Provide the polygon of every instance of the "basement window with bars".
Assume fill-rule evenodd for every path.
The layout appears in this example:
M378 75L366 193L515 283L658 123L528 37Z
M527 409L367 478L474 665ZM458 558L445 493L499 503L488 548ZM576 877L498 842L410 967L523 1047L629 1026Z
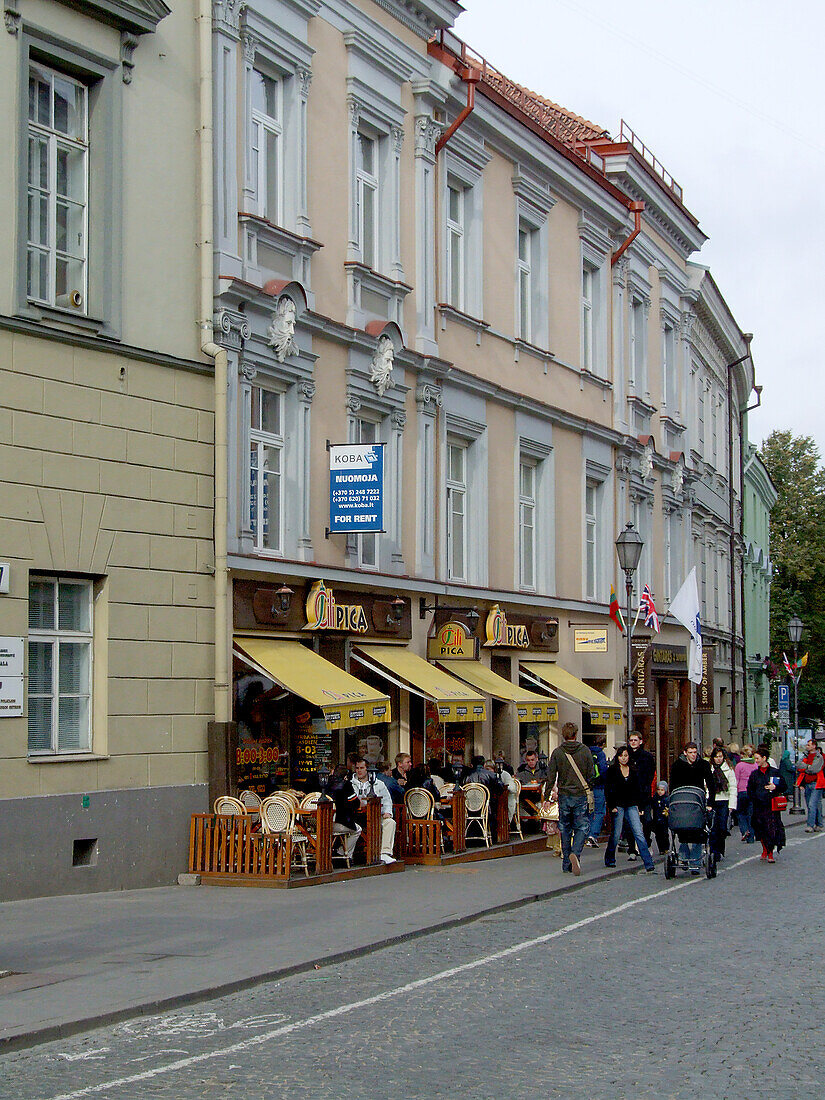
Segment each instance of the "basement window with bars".
M32 576L29 583L28 688L28 752L30 756L89 752L91 748L91 723L93 636L93 582L89 579L54 576Z

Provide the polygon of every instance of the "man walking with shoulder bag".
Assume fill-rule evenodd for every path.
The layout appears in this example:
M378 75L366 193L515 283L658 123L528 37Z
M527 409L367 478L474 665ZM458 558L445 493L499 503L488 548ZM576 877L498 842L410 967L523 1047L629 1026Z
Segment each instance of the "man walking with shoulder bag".
M579 876L581 872L580 859L590 827L590 814L594 808L593 785L595 778L595 768L590 750L578 740L578 727L571 721L562 726L563 744L554 749L549 761L546 789L550 791L557 782L559 795L559 827L562 844L562 871Z

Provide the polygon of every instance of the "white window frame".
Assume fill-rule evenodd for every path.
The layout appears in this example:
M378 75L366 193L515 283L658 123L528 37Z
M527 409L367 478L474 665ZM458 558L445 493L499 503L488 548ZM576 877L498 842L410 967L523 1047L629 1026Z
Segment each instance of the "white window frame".
M32 699L47 698L52 699L51 730L51 742L49 748L28 749L29 758L55 755L88 754L92 748L94 661L94 583L91 579L53 575L32 574L29 579L31 600L31 583L41 582L54 583L54 626L50 628L29 626L28 639L29 648L34 644L51 646L52 652L51 684L48 692L32 692L32 666L31 655L28 662L27 713L30 723ZM66 643L85 645L88 650L86 691L60 692L60 647ZM83 588L89 629L81 630L61 629L59 619L59 595L61 585ZM68 747L60 742L60 698L80 698L86 700L86 721L77 734L78 744Z
M633 296L631 303L631 324L630 328L631 350L631 366L633 373L633 381L636 394L643 395L647 389L647 310L644 300Z
M538 486L539 469L537 460L522 454L519 461L519 588L534 591L537 587ZM530 471L530 482L529 491L525 491L524 474L526 470ZM526 547L527 540L524 533L529 530L531 532L529 550Z
M662 404L669 410L674 410L676 406L677 385L676 370L676 328L670 321L664 321L662 335Z
M273 224L281 226L284 220L284 149L283 128L284 94L283 79L256 68L252 70L252 80L259 78L275 86L276 115L271 115L253 107L251 113L250 145L253 159L257 153L257 171L253 171L253 180L258 214ZM274 138L275 154L274 169L276 193L276 210L269 209L269 185L272 168L267 147L267 136Z
M600 535L599 525L600 495L600 483L591 478L585 478L584 512L585 544L584 564L585 598L594 600L598 598ZM592 494L592 509L588 507L588 497Z
M491 157L482 144L465 127L454 135L444 152L444 173L439 188L439 201L442 213L439 237L441 258L438 293L440 303L451 304L447 281L449 269L446 262L448 246L447 216L449 207L448 186L462 190L463 237L462 264L463 287L461 312L478 319L484 318L484 251L483 172Z
M593 372L594 366L595 345L594 341L595 315L596 304L595 299L597 270L587 259L583 259L581 270L581 341L582 369Z
M538 248L538 231L524 219L520 218L517 225L516 275L517 281L517 337L527 342L532 342L535 289L535 265ZM524 255L522 255L522 240L525 244Z
M285 400L283 392L272 388L253 385L251 389L250 420L250 451L247 468L250 491L250 528L252 533L254 552L263 555L282 555L284 551L284 496L286 451L284 429ZM254 423L256 393L276 397L279 409L280 434L265 431ZM263 456L266 449L278 453L279 467L277 472L278 482L278 510L274 518L268 504L268 491L261 476ZM271 534L273 517L277 524L276 539L265 546L265 534ZM257 458L257 465L253 467L252 462L253 449ZM261 410L261 399L259 395L256 407ZM258 473L253 483L253 470Z
M370 269L378 271L382 270L381 227L381 215L380 206L382 198L381 175L381 162L384 140L380 136L359 126L356 143L357 155L355 170L357 233L357 245L361 255L361 262ZM367 192L372 192L372 255L367 254L365 245L366 235L365 206L365 196ZM364 166L362 155L362 141L371 142L373 157L373 172L368 171Z
M49 122L42 123L31 117L31 98L27 115L27 264L26 289L28 301L41 305L71 309L76 312L86 313L88 292L88 249L89 241L88 218L89 180L89 102L88 87L80 81L42 63L31 60L28 69L27 96L34 77L49 86ZM82 91L82 112L81 137L71 138L54 127L54 94L56 81L64 82ZM69 252L68 240L64 249L57 248L58 210L61 205L79 211L79 224L76 228L81 239L77 253ZM80 166L73 171L80 182L80 198L58 194L58 155L61 151L79 158ZM80 276L75 286L67 285L63 294L57 292L57 263L73 261L80 265ZM32 202L38 195L46 210L45 241L32 238L33 211ZM45 179L34 185L31 176L33 163L32 148L35 142L43 143L46 151ZM32 266L34 255L46 261L46 294L34 292ZM79 302L73 295L79 295Z
M448 179L447 186L446 230L446 271L445 300L456 309L465 312L465 285L466 281L465 262L465 245L466 237L465 214L465 188L457 181ZM458 221L451 216L451 191L458 196ZM454 285L454 276L457 272L458 282L457 293Z
M468 581L468 550L467 525L469 496L468 483L468 472L470 457L470 443L464 439L447 438L446 494L446 536L447 578L451 580ZM461 515L463 520L460 542L461 570L456 569L456 535L453 522L454 513ZM453 466L453 451L462 455L461 480L451 477ZM460 505L460 512L456 511L456 505Z

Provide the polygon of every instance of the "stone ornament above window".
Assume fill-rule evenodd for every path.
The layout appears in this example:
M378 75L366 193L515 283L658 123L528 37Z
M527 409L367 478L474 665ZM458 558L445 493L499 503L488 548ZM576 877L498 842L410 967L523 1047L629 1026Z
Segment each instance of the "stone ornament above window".
M369 380L374 386L379 395L383 397L385 392L392 384L392 378L395 350L392 339L387 335L381 335L371 361Z

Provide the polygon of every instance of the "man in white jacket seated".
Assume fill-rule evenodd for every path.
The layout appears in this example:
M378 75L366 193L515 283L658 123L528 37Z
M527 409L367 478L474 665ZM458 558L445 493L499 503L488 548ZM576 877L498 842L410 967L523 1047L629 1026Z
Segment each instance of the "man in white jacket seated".
M391 864L396 862L392 854L396 829L390 792L382 780L376 777L374 784L374 794L381 799L382 806L381 859L382 864ZM355 793L361 802L362 808L366 807L366 801L372 791L372 786L369 778L367 762L361 755L354 758L354 774L351 781Z

